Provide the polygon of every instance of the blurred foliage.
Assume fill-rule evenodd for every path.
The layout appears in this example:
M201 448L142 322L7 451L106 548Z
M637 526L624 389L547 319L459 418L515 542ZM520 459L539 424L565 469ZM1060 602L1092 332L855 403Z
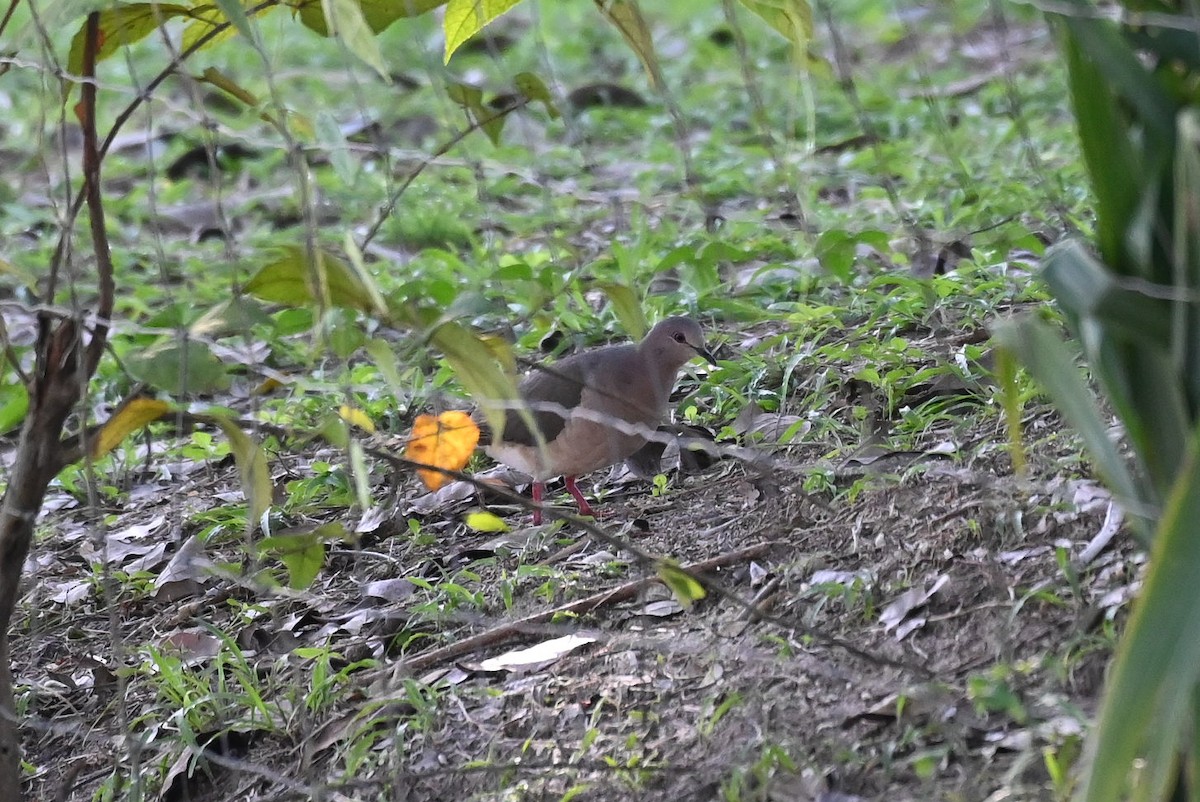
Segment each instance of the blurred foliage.
M1170 3L1125 2L1126 21L1116 21L1090 2L1071 0L1050 13L1069 67L1069 87L1083 154L1096 198L1095 253L1075 240L1055 246L1045 255L1043 276L1073 330L1113 412L1119 418L1132 460L1111 442L1108 425L1073 366L1072 355L1042 320L1028 319L1005 328L1001 339L1018 354L1084 438L1097 468L1131 516L1135 530L1152 553L1140 599L1120 644L1096 732L1091 742L1080 798L1095 802L1126 799L1200 799L1199 709L1194 704L1200 681L1200 508L1200 188L1200 39L1195 12Z

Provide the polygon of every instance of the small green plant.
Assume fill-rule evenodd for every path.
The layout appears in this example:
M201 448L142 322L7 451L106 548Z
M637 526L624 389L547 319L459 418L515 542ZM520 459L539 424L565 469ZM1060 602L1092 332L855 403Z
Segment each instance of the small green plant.
M831 494L836 491L835 472L831 469L818 467L812 469L805 475L803 487L806 492L815 493L824 493Z
M446 581L435 583L422 577L410 576L410 581L415 585L429 592L430 598L426 601L413 607L415 612L435 618L446 613L455 611L464 607L481 610L486 608L486 599L482 591L469 589L467 583L480 583L480 576L472 571L463 570L457 573L452 581Z
M969 677L967 685L967 695L981 715L1002 714L1018 724L1024 724L1029 717L1025 706L1019 695L1012 687L1013 669L1006 666L996 666L985 674Z
M1078 784L1074 769L1083 752L1083 739L1075 734L1064 738L1056 743L1043 745L1041 749L1043 764L1050 780L1051 790L1056 801L1065 802L1071 798Z
M711 707L711 712L702 720L697 729L700 734L705 737L711 737L722 719L743 701L741 694L734 692L724 695L718 703L715 699Z
M294 650L295 656L309 663L309 688L303 699L304 706L312 713L319 713L336 701L340 692L354 690L349 679L355 671L375 666L376 660L364 660L347 663L341 654L329 648L309 647L302 647Z
M748 767L736 767L728 778L722 781L720 790L722 798L727 802L742 802L742 800L761 799L772 790L775 779L781 775L799 775L799 769L786 748L777 744L768 744L761 748L758 759Z

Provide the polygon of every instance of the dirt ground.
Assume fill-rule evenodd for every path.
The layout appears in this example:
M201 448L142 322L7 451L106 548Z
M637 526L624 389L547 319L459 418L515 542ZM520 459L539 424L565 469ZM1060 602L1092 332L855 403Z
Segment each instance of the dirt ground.
M26 731L36 799L90 799L117 761L127 773L138 759L150 797L168 799L759 799L782 800L1055 798L1095 703L1110 644L1110 618L1124 601L1135 565L1123 546L1109 549L1079 573L1070 565L1102 527L1109 497L1091 481L1062 479L1054 470L1072 451L1052 414L1028 415L1032 475L1018 480L991 430L954 455L936 453L948 432L929 432L930 453L873 453L829 463L832 488L805 491L802 468L822 463L820 444L770 449L771 463L724 459L654 495L646 483L616 484L596 476L605 493L601 526L651 555L670 555L682 565L715 560L709 594L688 609L653 580L620 599L595 599L581 612L533 617L655 573L569 523L551 537L529 528L525 511L506 510L515 530L503 536L473 533L459 519L474 497L423 516L419 536L405 520L415 483L402 476L391 509L376 512L357 544L334 545L317 583L304 593L268 588L221 570L221 559L237 560L240 532L211 537L206 547L172 523L238 492L233 465L176 465L174 497L143 485L143 506L108 517L105 539L69 496L51 500L67 507L49 514L56 531L30 558L27 629L16 640L17 680L37 724ZM456 605L399 577L454 583L474 601ZM207 711L211 732L189 731L187 714ZM183 664L203 679L195 687L169 678ZM462 653L439 659L433 648L466 643ZM532 656L511 653L536 643L552 651ZM323 672L311 655L332 650ZM858 481L864 488L851 499L841 492ZM582 639L554 651L564 635Z
M1015 476L993 399L967 389L960 412L937 418L915 448L889 450L886 437L851 446L803 434L788 446L760 443L685 476L668 464L669 486L595 475L583 487L601 495L603 539L573 522L531 530L526 509L486 500L513 528L505 534L476 532L463 519L481 503L470 486L428 499L410 473L388 474L384 461L372 458L379 506L364 512L340 505L277 523L279 536L339 523L354 535L328 544L316 582L302 591L261 582L260 568L281 576L279 559L263 555L228 508L242 499L234 460L163 458L167 442L147 440L143 461L114 470L121 504L88 503L85 488L60 488L47 501L41 539L29 557L13 652L33 800L746 800L848 802L855 800L1025 800L1066 798L1122 612L1137 582L1141 562L1123 531L1097 555L1088 551L1095 537L1119 528L1108 494L1090 479L1077 442L1047 408L1031 402L1022 422L1030 470ZM325 477L333 488L345 453L292 443L269 456L276 485ZM703 567L705 597L686 607L658 580L659 568L620 549L616 537L645 555ZM810 417L849 416L854 388L849 376L834 377L823 409L792 410ZM796 374L795 397L816 377Z

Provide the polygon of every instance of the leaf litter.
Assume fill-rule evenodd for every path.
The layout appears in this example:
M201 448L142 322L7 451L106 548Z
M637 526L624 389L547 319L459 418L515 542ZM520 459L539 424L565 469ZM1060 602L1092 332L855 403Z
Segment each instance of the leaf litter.
M241 539L269 506L272 490L330 456L313 450L288 463L230 422L238 463L213 463L189 478L186 504L167 486L110 517L111 570L152 574L149 586L129 585L111 600L98 590L89 514L71 493L57 493L45 524L71 536L39 542L36 576L59 575L32 588L21 609L30 625L17 635L18 676L44 718L72 724L98 716L87 737L56 729L32 745L34 763L64 765L126 735L102 710L111 684L85 677L127 672L127 714L153 721L162 707L144 658L146 644L171 645L204 682L234 676L241 659L267 689L300 689L265 700L270 715L258 719L246 693L205 723L256 736L230 748L256 770L212 772L209 789L187 781L208 748L163 738L148 744L147 763L166 766L161 791L224 798L240 793L307 799L308 785L350 787L369 796L401 778L412 799L482 798L501 793L499 774L515 777L529 795L559 798L586 784L596 799L710 798L751 774L769 799L984 798L1002 787L1035 799L1050 780L1035 770L1013 774L1044 750L1070 747L1095 700L1105 654L1073 650L1070 644L1104 636L1103 624L1080 615L1088 602L1115 616L1128 603L1143 564L1121 538L1090 554L1086 547L1100 531L1120 531L1109 498L1073 481L1077 446L1055 415L1031 405L1026 432L1040 444L1028 477L1013 477L993 419L939 420L899 449L888 439L907 413L904 398L849 399L854 375L868 364L842 364L840 376L801 358L781 408L755 412L745 403L717 423L762 436L746 450L769 455L769 474L732 459L683 473L667 460L668 491L658 497L644 484L614 504L625 535L638 550L696 564L759 545L762 553L705 570L713 591L685 607L654 578L656 570L569 523L546 539L497 537L461 523L479 488L459 481L428 495L404 476L394 506L351 511L352 502L304 513L301 531L359 520L355 539L327 547L312 586L289 588L278 556L248 551ZM602 210L640 197L630 171L659 172L661 163L604 167L613 188L557 186ZM608 218L568 234L583 255L606 253L619 226ZM933 380L908 387L913 406L952 393L987 398L977 385ZM774 322L727 332L752 354L788 328ZM957 360L949 338L930 330L920 357L931 369ZM1062 570L1062 559L1090 555L1081 598ZM133 655L118 665L104 620L115 608L118 634ZM765 263L737 276L746 292L773 278ZM189 237L209 222L204 209L178 215ZM677 224L682 213L648 210L652 225ZM855 409L868 412L878 432L853 429ZM974 93L995 77L990 69L955 92ZM44 633L62 630L77 638L68 651ZM799 283L814 264L774 275ZM527 511L495 508L516 528ZM51 799L59 774L35 779ZM878 321L870 336L882 340L897 333ZM102 772L77 794L96 791ZM847 333L815 337L824 346Z

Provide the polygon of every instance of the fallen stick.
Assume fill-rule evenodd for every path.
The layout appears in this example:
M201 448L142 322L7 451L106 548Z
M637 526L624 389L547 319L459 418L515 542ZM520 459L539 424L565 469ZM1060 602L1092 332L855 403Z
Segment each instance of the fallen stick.
M562 613L577 614L590 612L605 605L622 602L635 596L652 583L661 581L657 574L641 578L546 611L526 616L440 648L416 656L403 662L411 671L423 671L439 663L465 655L487 646L494 646L518 635L523 635L528 627L549 622ZM682 570L693 575L760 556L778 543L764 542L706 560L682 566Z

